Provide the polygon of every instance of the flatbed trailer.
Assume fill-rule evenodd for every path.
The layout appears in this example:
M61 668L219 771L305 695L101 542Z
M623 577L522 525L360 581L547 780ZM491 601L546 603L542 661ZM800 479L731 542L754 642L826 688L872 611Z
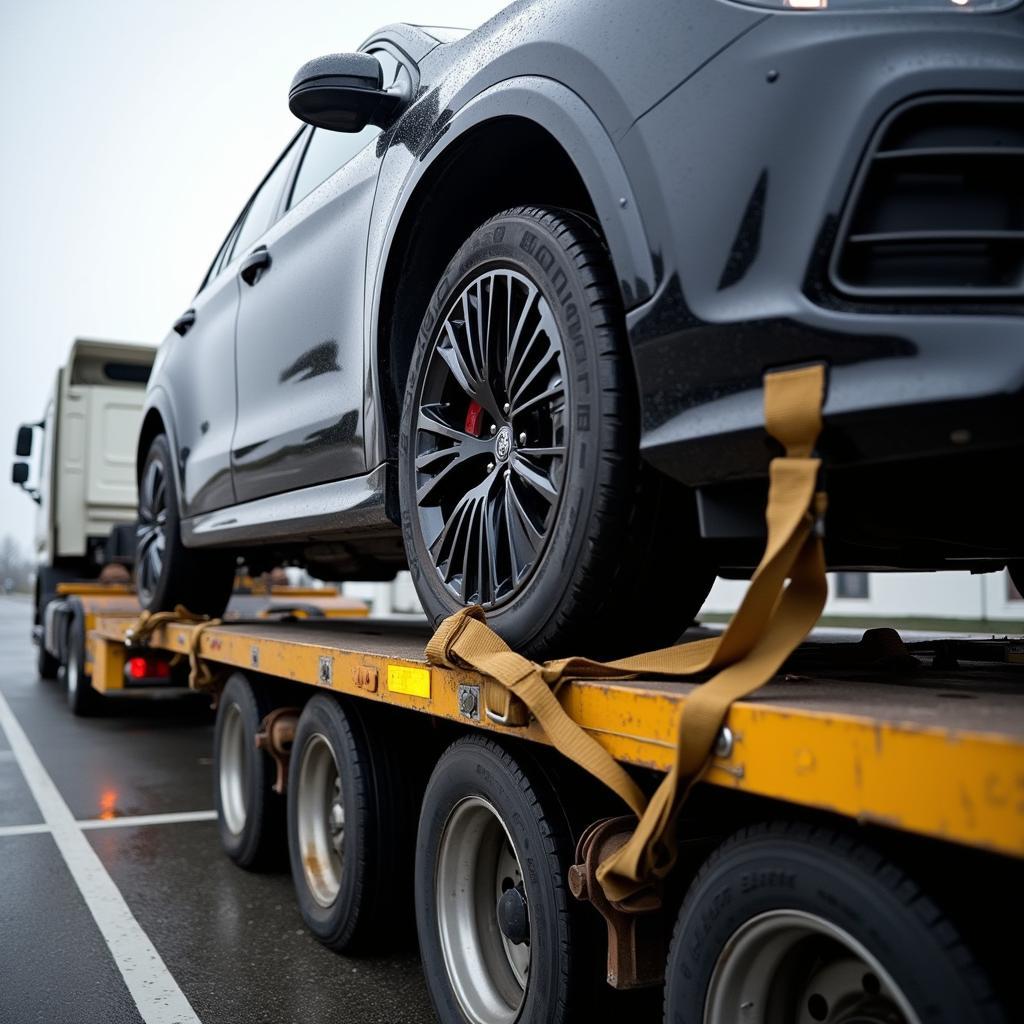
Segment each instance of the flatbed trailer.
M426 663L427 624L356 621L165 623L146 640L149 650L198 658L219 704L215 755L220 833L227 854L245 868L273 860L287 840L300 910L317 937L336 950L359 951L396 936L414 905L425 971L440 1018L485 1023L573 1018L596 963L607 953L607 981L620 990L666 985L670 1021L1010 1020L1013 1014L1014 947L996 941L1000 923L1019 915L1024 834L1024 648L1016 641L927 640L905 646L892 630L803 643L769 684L731 707L711 762L679 820L680 862L642 911L592 900L606 920L565 894L594 895L591 824L610 817L612 840L624 808L615 798L559 755L535 720L513 726L486 705L487 677ZM567 680L556 693L568 715L651 791L674 761L680 713L695 683L643 679ZM98 615L92 637L94 685L102 689L124 678L126 619ZM666 939L678 917L675 937L666 961Z
M162 657L139 660L132 671L127 670L118 678L94 679L94 635L100 619L108 627L118 623L125 626L137 620L142 610L133 585L119 582L78 581L57 583L54 598L46 607L42 643L60 669L71 710L78 715L93 713L99 708L97 696L109 696L153 694L172 696L187 692L187 673L173 671L169 660ZM364 617L369 613L364 602L343 596L336 589L281 585L269 586L247 585L236 589L225 615L225 621L246 617L265 619L284 616L295 619L330 619Z

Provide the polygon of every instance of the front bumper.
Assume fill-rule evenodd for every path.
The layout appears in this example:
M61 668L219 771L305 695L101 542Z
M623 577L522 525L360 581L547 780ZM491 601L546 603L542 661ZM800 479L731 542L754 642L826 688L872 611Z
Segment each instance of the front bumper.
M628 316L642 405L642 451L650 462L692 487L763 478L774 449L763 431L763 373L772 369L819 360L830 367L821 452L830 468L839 469L1024 447L1024 323L1019 306L858 305L831 294L822 282L844 204L874 130L886 113L914 95L1024 92L1024 10L997 15L783 15L768 17L642 118L619 142L663 274L657 296Z

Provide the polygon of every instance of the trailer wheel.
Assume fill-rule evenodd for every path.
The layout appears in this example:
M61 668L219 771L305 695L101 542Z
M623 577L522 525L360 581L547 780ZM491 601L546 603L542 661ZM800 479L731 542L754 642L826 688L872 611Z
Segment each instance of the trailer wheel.
M777 823L746 828L725 842L706 862L683 903L670 950L666 974L665 1019L668 1024L732 1024L745 1019L798 1024L978 1024L1004 1021L985 979L951 924L909 878L873 850L839 833L804 826Z
M473 734L452 744L438 762L426 788L419 827L415 876L417 925L425 976L435 1009L442 1023L511 1024L515 1021L544 1021L553 1024L570 1019L582 994L575 962L580 952L576 913L565 879L572 852L563 812L545 777L530 760L518 759L490 740Z
M46 680L52 680L57 679L59 673L60 665L59 660L49 653L44 647L42 638L40 638L37 650L37 673L40 678Z
M275 707L262 686L252 683L241 673L231 675L218 702L214 743L214 795L221 844L232 861L246 869L270 866L282 860L284 841L284 798L273 791L276 772L273 760L256 748L255 738L263 718Z
M90 679L85 671L85 635L84 624L81 614L75 613L70 617L66 649L67 656L64 668L64 679L67 703L74 716L84 717L94 714L98 707L99 696L92 687Z
M312 698L304 708L296 730L289 771L288 796L288 841L292 875L300 911L311 932L325 945L339 952L361 952L387 945L408 931L411 897L411 816L407 801L416 781L400 778L394 738L374 737L360 711L323 693Z

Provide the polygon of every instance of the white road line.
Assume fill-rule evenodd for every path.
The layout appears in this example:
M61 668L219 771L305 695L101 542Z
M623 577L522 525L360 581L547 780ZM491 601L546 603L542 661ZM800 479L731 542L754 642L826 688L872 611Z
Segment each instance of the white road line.
M43 817L106 943L142 1018L148 1024L200 1024L199 1019L149 939L133 915L48 774L4 697L0 693L0 724Z
M45 833L49 833L51 830L49 825L45 823L38 823L36 824L30 824L0 827L0 837Z
M202 810L200 811L178 812L144 815L126 816L107 819L80 819L77 823L80 829L99 829L167 824L189 822L195 822L216 820L217 814L216 810Z

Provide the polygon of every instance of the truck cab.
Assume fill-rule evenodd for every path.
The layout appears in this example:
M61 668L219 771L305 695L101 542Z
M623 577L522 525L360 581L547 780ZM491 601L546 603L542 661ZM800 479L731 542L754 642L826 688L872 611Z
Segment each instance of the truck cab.
M12 477L38 504L32 554L36 565L34 636L39 645L39 670L46 678L55 676L60 663L55 640L44 637L48 607L56 596L58 584L97 580L105 565L132 562L136 505L135 446L140 426L145 389L156 350L150 345L80 338L73 342L67 361L57 370L42 420L19 427Z

